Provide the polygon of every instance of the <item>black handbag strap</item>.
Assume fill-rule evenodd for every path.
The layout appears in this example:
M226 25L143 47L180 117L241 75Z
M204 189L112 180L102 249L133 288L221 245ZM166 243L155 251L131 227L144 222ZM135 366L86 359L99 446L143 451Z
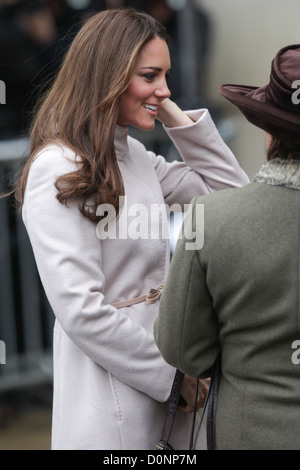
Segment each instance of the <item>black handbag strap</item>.
M207 416L207 450L215 450L215 433L216 421L217 401L218 391L221 373L221 358L220 353L215 362L212 370L210 386L210 391L208 403Z
M217 399L219 384L221 373L221 356L219 354L212 368L212 370L209 391L208 391L198 427L195 440L194 439L194 429L197 410L197 403L199 379L198 378L196 392L192 431L191 433L189 450L193 450L197 441L200 430L204 417L207 408L207 450L215 450L215 429L216 419ZM184 376L182 372L177 369L173 383L171 393L168 401L165 419L161 438L159 442L156 446L158 450L173 450L172 446L169 442L175 418L177 408L179 400L182 383Z
M219 354L212 368L209 388L201 415L195 439L194 438L194 423L190 440L190 445L189 450L195 450L195 446L199 435L200 429L207 409L207 423L206 427L207 441L207 450L215 450L215 431L216 421L217 399L219 384L221 373L221 355ZM195 402L194 421L195 421L196 408L196 404Z
M169 442L170 437L172 430L175 418L178 403L180 395L181 388L184 375L182 372L177 369L173 383L170 396L168 401L165 418L162 434L162 436L159 442L156 446L158 450L173 450L173 448Z

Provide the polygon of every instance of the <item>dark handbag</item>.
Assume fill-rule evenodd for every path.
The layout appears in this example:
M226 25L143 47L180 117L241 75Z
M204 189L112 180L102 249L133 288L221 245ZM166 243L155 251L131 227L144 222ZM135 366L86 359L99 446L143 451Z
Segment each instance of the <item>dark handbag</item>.
M206 410L207 410L207 450L215 450L215 427L218 389L221 371L221 359L219 354L213 366L211 376L209 389L206 398L201 414L200 420L196 434L196 438L194 438L197 407L198 388L199 378L197 382L195 401L195 406L193 416L193 420L190 438L189 450L194 450ZM184 374L177 369L174 379L170 396L168 401L165 419L163 427L162 436L159 442L155 447L159 450L174 450L172 446L169 442L176 414L176 411L181 399L180 392Z

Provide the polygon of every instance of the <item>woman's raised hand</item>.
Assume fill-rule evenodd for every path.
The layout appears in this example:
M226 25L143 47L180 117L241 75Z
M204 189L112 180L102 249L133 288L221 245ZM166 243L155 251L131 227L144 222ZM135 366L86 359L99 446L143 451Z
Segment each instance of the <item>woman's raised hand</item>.
M187 116L178 106L177 104L168 98L166 98L159 104L158 109L157 119L162 123L168 127L180 127L189 125L193 124L194 121Z

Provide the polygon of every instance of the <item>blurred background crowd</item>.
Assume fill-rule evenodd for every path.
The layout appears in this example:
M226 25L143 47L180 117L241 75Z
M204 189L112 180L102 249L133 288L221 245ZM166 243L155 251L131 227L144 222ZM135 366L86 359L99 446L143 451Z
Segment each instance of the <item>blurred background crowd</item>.
M279 49L287 44L300 43L299 26L300 0L197 0L0 0L0 80L5 83L5 103L0 105L0 191L6 190L8 177L26 151L28 131L33 110L40 93L46 89L57 72L68 46L83 22L90 16L107 8L132 7L145 11L160 20L168 28L172 71L169 83L173 99L184 109L208 107L224 139L234 152L241 165L251 178L260 167L265 158L263 133L248 124L239 113L217 93L220 83L238 83L264 85L269 79L269 63ZM52 379L51 353L53 316L41 289L29 245L20 220L16 215L9 201L0 200L0 338L6 345L6 364L0 364L0 449L47 449L50 445L51 396ZM171 148L165 148L166 142L159 131L137 136L148 146L170 158L175 158Z

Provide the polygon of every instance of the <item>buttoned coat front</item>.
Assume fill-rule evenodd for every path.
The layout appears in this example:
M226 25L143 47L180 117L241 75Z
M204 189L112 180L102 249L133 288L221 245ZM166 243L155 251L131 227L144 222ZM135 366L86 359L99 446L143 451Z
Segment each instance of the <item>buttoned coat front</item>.
M155 323L155 338L164 358L172 365L193 376L207 377L217 356L221 350L222 371L218 395L216 425L216 449L257 450L300 449L300 396L299 392L300 372L299 356L300 344L299 278L300 266L299 250L300 242L300 163L274 160L264 165L252 183L240 189L230 189L209 195L195 198L186 218L193 218L192 226L195 231L196 204L204 206L204 241L201 249L187 250L184 236L178 243L161 300L159 316Z
M124 308L117 309L111 304L142 295L161 285L165 280L169 264L169 239L160 234L163 212L158 218L150 216L152 209L164 204L188 204L195 194L203 194L229 186L241 186L249 181L217 131L206 109L188 113L196 122L190 126L166 130L185 161L167 163L164 158L146 150L142 144L128 136L128 129L117 126L115 140L116 153L125 188L125 201L121 215L125 213L126 229L121 231L118 221L116 234L112 225L102 226L94 223L83 217L75 203L64 206L57 201L54 183L58 176L74 170L77 158L70 149L57 145L48 145L38 154L31 167L27 184L23 209L23 219L30 238L42 282L56 318L54 332L54 385L52 449L154 449L161 436L166 404L176 370L162 359L153 338L153 323L158 311L158 303L148 304L144 302ZM179 411L172 439L175 449L188 448L191 417Z

